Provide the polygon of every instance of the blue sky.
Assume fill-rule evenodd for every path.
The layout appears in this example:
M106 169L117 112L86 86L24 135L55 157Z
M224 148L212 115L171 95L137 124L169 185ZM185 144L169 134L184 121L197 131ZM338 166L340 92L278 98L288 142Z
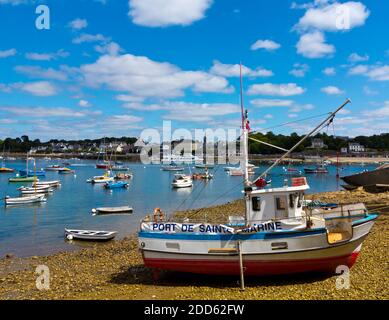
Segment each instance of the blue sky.
M253 129L264 130L281 123L297 120L331 111L349 97L354 102L342 112L335 123L335 134L342 135L378 134L389 131L389 53L387 13L389 9L387 1L278 0L270 1L256 0L61 0L53 1L15 0L0 0L0 137L26 135L44 140L52 138L79 139L107 136L138 135L143 128L161 128L163 120L173 120L173 128L239 128L239 89L238 64L241 60L244 66L245 105L249 110ZM50 30L38 30L35 25L37 5L46 5L50 10ZM278 133L305 132L313 125L312 121L293 123L273 130Z

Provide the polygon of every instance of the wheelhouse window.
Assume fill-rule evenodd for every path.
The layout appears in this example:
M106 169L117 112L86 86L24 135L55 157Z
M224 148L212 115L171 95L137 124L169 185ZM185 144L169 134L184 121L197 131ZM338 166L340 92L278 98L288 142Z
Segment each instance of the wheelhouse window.
M287 202L285 197L276 197L276 206L277 210L283 211L281 210L286 210L287 205L286 201Z
M260 211L261 209L261 204L260 197L252 197L252 207L253 211Z

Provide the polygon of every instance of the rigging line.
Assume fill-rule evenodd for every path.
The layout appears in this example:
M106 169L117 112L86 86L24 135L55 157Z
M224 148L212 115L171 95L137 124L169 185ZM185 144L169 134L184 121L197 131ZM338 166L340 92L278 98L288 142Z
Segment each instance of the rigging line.
M238 184L233 187L217 197L214 201L211 202L205 207L200 208L193 213L192 215L188 216L188 218L197 214L202 211L202 210L207 209L217 201L237 188L237 187L242 186L242 182L239 182Z
M291 121L283 123L273 126L269 127L254 131L253 131L249 134L254 134L259 132L265 130L271 129L284 126L290 124L296 123L308 120L321 117L327 115L332 114L329 112L309 117L293 121Z

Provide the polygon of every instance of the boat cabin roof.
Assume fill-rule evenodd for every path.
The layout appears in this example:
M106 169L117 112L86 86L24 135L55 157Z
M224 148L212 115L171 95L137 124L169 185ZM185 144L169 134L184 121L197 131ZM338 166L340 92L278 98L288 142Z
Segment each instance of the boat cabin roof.
M270 194L275 193L273 194L280 193L286 193L299 192L304 191L309 189L309 185L305 184L306 185L296 186L288 186L275 188L261 189L254 190L250 193L253 195L259 195Z

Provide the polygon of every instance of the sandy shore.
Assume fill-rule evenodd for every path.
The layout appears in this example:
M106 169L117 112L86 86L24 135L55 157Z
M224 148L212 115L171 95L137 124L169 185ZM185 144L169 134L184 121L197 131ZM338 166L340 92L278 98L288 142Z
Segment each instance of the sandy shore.
M374 195L359 191L352 192L342 191L309 196L312 198L343 203L364 201L372 211L385 206L364 245L356 264L351 271L351 287L347 290L337 290L335 286L336 276L308 274L260 278L246 278L246 292L240 292L237 282L238 277L222 277L193 275L165 272L157 282L153 281L150 270L144 267L138 250L135 236L74 252L62 252L51 256L20 259L15 257L4 258L0 260L0 299L175 299L348 299L389 299L388 260L389 193ZM209 208L197 214L203 216L205 211L209 218L229 214L235 214L243 210L242 200L224 205ZM36 277L34 273L37 266L43 264L49 267L51 276L50 289L46 291L39 291L36 287Z

